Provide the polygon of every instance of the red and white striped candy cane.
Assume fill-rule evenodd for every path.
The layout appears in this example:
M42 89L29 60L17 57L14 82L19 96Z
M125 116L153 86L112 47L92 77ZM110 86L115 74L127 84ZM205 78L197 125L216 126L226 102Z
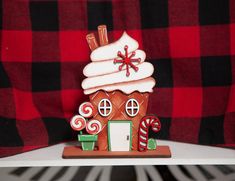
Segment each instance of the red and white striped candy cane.
M78 111L80 115L86 118L88 118L92 117L94 113L94 109L93 105L89 102L86 102L82 103L79 107Z
M148 138L149 128L151 127L154 132L156 132L160 131L161 127L161 124L159 119L155 116L146 116L141 119L139 127L138 143L138 147L139 151L146 151L147 149Z
M86 129L87 133L91 134L95 135L93 134L98 134L101 130L102 129L102 125L101 125L100 121L94 119L89 121L88 121L86 125Z
M78 131L79 131L85 128L86 124L86 122L85 118L79 115L76 115L72 117L70 122L70 126L71 126L73 130Z

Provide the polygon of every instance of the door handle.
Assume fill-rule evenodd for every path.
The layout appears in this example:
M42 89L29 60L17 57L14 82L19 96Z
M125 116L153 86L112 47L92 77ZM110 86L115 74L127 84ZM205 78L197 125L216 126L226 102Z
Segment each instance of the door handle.
M126 138L128 142L129 139L129 135L128 134Z

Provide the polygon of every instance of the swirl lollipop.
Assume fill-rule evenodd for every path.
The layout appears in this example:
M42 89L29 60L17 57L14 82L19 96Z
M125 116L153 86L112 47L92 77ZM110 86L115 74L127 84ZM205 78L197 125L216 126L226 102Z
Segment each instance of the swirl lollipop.
M79 114L86 118L89 118L93 116L94 109L93 105L89 102L85 102L80 105L78 110Z
M86 124L86 122L85 118L79 115L74 115L76 116L73 116L70 122L70 126L71 126L73 130L78 131L79 131L85 128Z
M98 134L101 130L102 127L100 121L96 120L93 119L93 120L88 121L86 125L86 131L90 134Z

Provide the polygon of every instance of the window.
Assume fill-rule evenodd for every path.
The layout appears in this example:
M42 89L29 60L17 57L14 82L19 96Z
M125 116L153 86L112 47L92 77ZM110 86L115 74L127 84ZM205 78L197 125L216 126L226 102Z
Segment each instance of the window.
M111 102L107 99L103 99L99 102L98 106L98 110L101 116L106 117L110 115L112 111L112 106Z
M131 117L133 117L137 115L139 111L139 103L134 99L129 99L126 103L125 109L126 107L126 113Z

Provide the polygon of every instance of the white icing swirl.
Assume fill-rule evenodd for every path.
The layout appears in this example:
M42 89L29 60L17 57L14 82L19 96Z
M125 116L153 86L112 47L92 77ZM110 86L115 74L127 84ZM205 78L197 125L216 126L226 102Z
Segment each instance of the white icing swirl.
M129 94L135 91L144 92L152 92L155 85L155 80L150 76L154 73L154 68L152 64L145 61L146 55L144 51L138 49L139 45L137 41L132 38L125 32L124 32L120 39L113 43L100 47L96 49L92 52L90 57L92 62L85 67L83 71L84 74L87 78L83 80L82 85L83 90L84 88L84 94L91 94L99 90L112 91L119 90L127 94ZM119 68L120 64L114 64L114 59L122 59L117 56L117 53L120 51L124 56L125 54L124 48L127 44L129 56L133 51L136 54L131 58L136 59L140 59L140 62L133 62L134 66L138 67L138 70L136 72L131 66L129 69L130 75L128 76L126 75L127 69L125 65L121 71Z
M124 54L124 46L127 45L128 45L128 48L129 52L135 51L138 47L139 45L137 41L132 38L124 31L124 32L120 39L117 41L104 46L98 48L93 51L90 56L91 60L95 62L100 61L113 59L117 57L117 52L120 51Z

